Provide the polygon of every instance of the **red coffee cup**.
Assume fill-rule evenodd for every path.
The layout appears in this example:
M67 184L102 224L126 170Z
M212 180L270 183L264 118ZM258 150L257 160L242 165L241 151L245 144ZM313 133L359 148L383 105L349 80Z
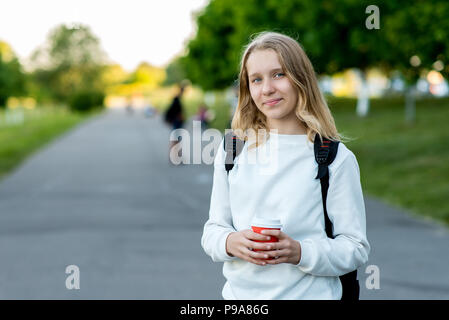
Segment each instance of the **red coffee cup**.
M271 219L255 217L252 221L251 226L252 230L257 233L262 234L261 231L264 230L280 230L282 226L281 221L277 219ZM253 241L266 243L273 242L278 242L279 240L277 237L273 236L268 236L271 238L268 240L255 240ZM265 250L253 249L253 251L263 251Z

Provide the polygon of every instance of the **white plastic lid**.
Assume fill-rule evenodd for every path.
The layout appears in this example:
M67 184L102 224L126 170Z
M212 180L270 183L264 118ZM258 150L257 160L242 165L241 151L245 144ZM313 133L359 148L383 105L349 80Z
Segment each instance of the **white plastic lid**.
M252 219L251 226L267 228L277 228L281 229L282 227L281 221L278 219L272 219L259 217L255 217Z

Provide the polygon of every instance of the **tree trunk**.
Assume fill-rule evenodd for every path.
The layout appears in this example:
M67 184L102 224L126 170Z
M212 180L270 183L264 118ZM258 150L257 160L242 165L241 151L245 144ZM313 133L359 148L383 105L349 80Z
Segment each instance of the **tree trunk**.
M361 84L360 89L358 93L358 99L357 103L356 112L359 117L364 117L368 115L370 105L369 96L369 88L368 83L366 77L366 72L363 70L360 71Z
M415 89L416 85L414 84L409 86L406 92L405 97L405 122L409 124L410 124L414 123L416 116L416 108Z

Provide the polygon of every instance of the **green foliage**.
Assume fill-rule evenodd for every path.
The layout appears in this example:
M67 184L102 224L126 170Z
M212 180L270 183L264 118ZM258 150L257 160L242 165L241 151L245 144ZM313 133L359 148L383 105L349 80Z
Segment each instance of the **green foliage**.
M0 178L8 172L19 165L24 159L40 147L44 145L70 128L79 123L93 113L73 113L62 107L54 108L41 106L33 110L25 110L24 117L25 121L22 125L4 126L0 125ZM3 119L6 111L0 110L0 119Z
M67 26L63 24L56 27L50 32L46 42L43 46L37 49L33 54L33 59L39 66L57 69L60 68L85 65L102 65L105 59L105 54L101 48L98 38L92 32L88 26L84 25Z
M139 64L134 72L130 74L128 78L125 83L145 84L151 87L151 88L155 88L161 84L165 79L165 71L158 67L153 66L145 62Z
M23 72L20 64L17 58L8 44L0 41L0 108L4 108L6 104L7 99L11 96L20 95L24 94L25 90L26 78Z
M101 91L105 90L105 86L102 80L102 73L104 69L105 55L101 49L99 41L92 33L88 27L83 25L73 26L60 25L51 31L45 44L39 48L33 53L32 58L35 69L32 79L42 87L50 89L52 96L58 101L63 102L67 102L78 92L88 90Z
M317 72L331 74L350 68L365 70L371 67L379 67L387 72L397 69L402 70L407 79L415 79L422 70L431 68L433 63L439 59L446 65L443 73L448 74L449 38L449 2L442 0L427 2L418 0L408 1L402 0L394 1L344 0L340 1L326 0L311 1L307 0L211 0L207 7L196 16L198 28L196 36L188 44L188 54L180 59L189 79L206 90L220 89L228 86L237 78L240 56L251 35L261 31L277 31L291 36L299 41L304 48ZM373 4L379 8L380 29L367 29L365 22L370 14L365 12L366 8ZM412 55L418 55L423 64L417 68L411 67L409 60Z
M166 74L166 77L163 83L164 86L170 86L179 83L186 78L186 74L182 64L179 58L177 58L170 63L165 70Z
M449 2L441 0L433 1L391 1L390 5L394 5L397 9L386 19L384 25L389 32L385 33L386 41L391 44L391 49L395 54L395 59L394 64L404 75L409 82L416 80L423 70L430 70L435 61L440 60L444 63L445 67L441 72L445 76L449 76L449 21L447 17L449 16ZM419 66L413 68L410 64L410 58L415 55L418 56L421 62Z
M103 92L99 91L81 91L74 94L71 98L69 102L70 108L74 111L82 111L82 112L91 110L99 107L103 107L104 100L105 96Z
M415 125L408 125L404 122L403 107L404 103L403 99L373 99L370 116L362 119L358 118L352 111L356 101L352 99L336 99L329 103L340 131L354 139L346 144L355 154L360 166L362 186L366 193L381 198L391 204L409 209L415 212L441 221L449 225L449 204L445 200L447 196L447 181L449 181L449 133L446 122L449 116L449 99L432 99L418 100L416 106L418 115Z
M216 0L210 2L203 13L200 13L197 18L198 30L196 37L190 41L187 47L189 54L181 59L181 63L189 79L200 86L205 90L219 89L227 87L237 77L238 68L235 57L236 53L231 42L231 37L235 31L235 22L234 18L240 8L237 0Z

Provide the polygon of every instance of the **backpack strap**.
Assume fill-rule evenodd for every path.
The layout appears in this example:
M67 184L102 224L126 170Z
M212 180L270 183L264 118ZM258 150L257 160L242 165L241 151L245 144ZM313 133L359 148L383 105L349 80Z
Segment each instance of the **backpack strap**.
M320 179L325 220L325 225L326 233L329 238L334 238L332 224L327 213L326 202L329 185L329 172L328 167L335 159L338 149L338 141L333 141L323 138L323 141L320 140L320 136L316 134L314 142L314 150L316 162L319 164L318 173L315 179ZM360 286L357 277L357 270L352 271L339 277L343 288L343 292L341 300L346 301L355 301L359 299Z
M325 218L325 225L326 233L329 238L334 238L332 230L332 224L329 218L327 213L326 204L327 194L329 186L329 172L328 167L334 160L336 156L338 149L338 141L333 141L327 138L323 138L321 143L320 135L317 133L314 140L314 149L315 159L318 164L318 171L317 175L315 179L320 179L322 195L322 199Z
M234 167L234 161L236 157L240 154L243 148L245 141L238 138L233 132L230 132L225 135L224 140L223 146L226 153L225 164L225 170L226 170L228 175L229 175L229 171Z

